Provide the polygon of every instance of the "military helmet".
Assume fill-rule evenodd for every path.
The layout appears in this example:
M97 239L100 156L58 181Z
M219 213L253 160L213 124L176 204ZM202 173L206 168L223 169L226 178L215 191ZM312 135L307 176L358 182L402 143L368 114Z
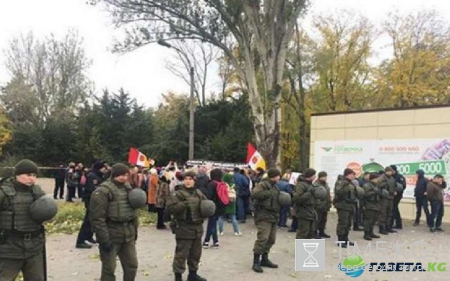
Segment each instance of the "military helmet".
M210 200L204 199L205 200L201 200L200 208L201 214L201 216L205 218L210 217L214 215L216 210L216 206L214 202Z
M327 191L325 187L321 186L316 186L314 189L314 197L317 199L322 200L326 200L327 198Z
M364 195L365 192L364 189L358 186L356 188L357 198L362 199Z
M385 189L382 189L381 192L381 197L383 198L387 198L389 196L389 192Z
M128 195L128 200L131 206L135 209L141 208L145 206L146 205L147 197L145 191L139 188L135 188L131 190Z
M291 206L291 195L286 192L281 191L279 194L278 199L279 204L283 207L287 207Z
M403 191L403 185L399 183L397 183L396 186L395 191L398 193L402 193Z
M55 200L48 196L42 196L33 202L30 207L30 215L33 220L38 223L42 223L46 221L48 221L55 217L57 213L58 208Z

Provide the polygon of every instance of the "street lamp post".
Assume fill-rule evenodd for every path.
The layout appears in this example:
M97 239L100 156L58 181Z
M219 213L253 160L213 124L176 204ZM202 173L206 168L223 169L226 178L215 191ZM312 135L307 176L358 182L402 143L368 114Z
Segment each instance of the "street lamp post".
M161 39L157 41L157 43L162 46L176 50L177 52L185 57L188 63L190 70L189 68L190 82L190 104L189 108L190 112L189 129L189 160L193 160L194 158L194 103L194 67L193 67L189 58L183 51L173 46L167 42Z

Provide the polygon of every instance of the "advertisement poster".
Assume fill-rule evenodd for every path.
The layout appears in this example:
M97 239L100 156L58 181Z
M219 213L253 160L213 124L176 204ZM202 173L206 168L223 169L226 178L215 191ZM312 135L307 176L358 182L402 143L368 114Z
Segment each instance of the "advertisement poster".
M364 172L377 172L384 169L385 166L392 165L396 165L400 174L406 178L407 183L407 187L404 193L404 198L414 198L414 189L416 182L416 171L420 169L424 170L426 177L431 178L436 174L443 175L448 184L444 197L446 201L450 201L450 139L421 139L417 140L403 139L396 140L325 141L317 141L314 148L315 156L315 169L318 171L327 171L330 185L333 186L339 174L342 174L345 168L349 168L353 169L358 177L363 175Z

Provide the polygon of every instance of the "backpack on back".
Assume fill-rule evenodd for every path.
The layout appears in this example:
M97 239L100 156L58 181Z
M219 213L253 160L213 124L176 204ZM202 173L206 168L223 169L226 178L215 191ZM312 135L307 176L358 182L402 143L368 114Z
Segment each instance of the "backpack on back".
M235 203L236 201L236 196L235 185L231 185L233 186L229 187L228 192L228 196L230 203Z
M217 196L219 200L222 204L226 206L230 204L229 191L228 185L226 183L222 182L216 182L217 184L216 190Z

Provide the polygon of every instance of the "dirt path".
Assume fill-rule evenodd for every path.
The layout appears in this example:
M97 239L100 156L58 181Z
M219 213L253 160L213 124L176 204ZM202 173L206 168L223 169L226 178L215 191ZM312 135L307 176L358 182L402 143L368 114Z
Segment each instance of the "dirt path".
M241 226L245 236L237 237L231 234L231 225L226 225L227 233L219 238L221 245L221 249L209 249L203 250L202 263L199 273L210 281L233 280L258 280L262 281L285 280L350 280L346 275L338 270L337 266L340 262L338 249L334 244L335 238L327 239L326 244L327 272L294 272L294 243L295 235L283 229L278 231L277 242L271 255L272 260L280 265L280 269L266 269L264 274L255 274L251 269L253 243L255 238L254 227L251 222ZM55 235L48 237L48 247L49 280L65 281L80 280L99 280L100 264L98 257L98 249L80 250L74 248L76 236L72 235L59 236ZM138 243L139 270L137 280L150 280L165 281L173 280L171 266L175 245L174 238L170 231L161 231L151 227L140 228ZM407 260L401 258L397 261L410 262L450 262L450 237L449 233L431 234L423 227L414 227L408 224L406 229L399 234L387 236L384 240L389 243L397 241L415 241L424 240L433 258L422 260L411 259ZM372 272L366 272L357 280L425 280L449 280L444 273L418 273L396 272L392 273ZM350 238L355 238L363 250L367 244L361 238L361 233L352 233ZM118 265L117 280L121 280L121 272L120 265ZM334 214L329 225L335 225ZM389 258L384 262L395 261L395 258Z
M218 237L221 245L220 249L204 249L199 273L210 281L232 280L237 281L272 281L295 280L315 281L322 280L353 280L337 269L339 263L345 258L347 252L343 252L343 258L339 259L339 250L335 244L336 236L334 235L336 223L336 214L330 214L328 225L332 238L326 240L326 272L295 272L294 265L295 254L294 249L295 233L289 233L284 229L279 229L277 235L277 241L271 254L271 259L280 265L280 269L266 269L263 274L256 274L251 269L253 255L252 250L254 241L256 236L254 224L251 220L240 226L244 235L240 237L233 236L230 223L225 226L226 235ZM98 249L80 250L75 248L76 235L50 235L47 245L49 280L60 281L86 281L99 280L101 263L98 257ZM142 227L139 232L139 238L137 242L139 265L137 281L144 280L167 281L173 280L171 267L175 246L174 237L169 230L161 231L151 227ZM423 226L415 227L409 222L405 222L405 229L398 234L384 236L382 240L391 246L397 242L410 244L417 241L423 241L427 244L423 248L429 251L430 257L422 259L395 257L395 250L386 250L383 254L388 257L379 259L363 256L365 263L376 262L422 262L424 265L429 262L447 262L450 272L450 225L443 226L449 231L442 233L431 233ZM366 271L356 280L367 281L377 281L450 280L446 272L370 272ZM363 252L367 244L362 238L362 232L351 232L350 238L356 240ZM47 193L51 193L53 189L53 181L49 179L39 179L39 183ZM117 280L122 280L120 264L118 262L117 275Z

